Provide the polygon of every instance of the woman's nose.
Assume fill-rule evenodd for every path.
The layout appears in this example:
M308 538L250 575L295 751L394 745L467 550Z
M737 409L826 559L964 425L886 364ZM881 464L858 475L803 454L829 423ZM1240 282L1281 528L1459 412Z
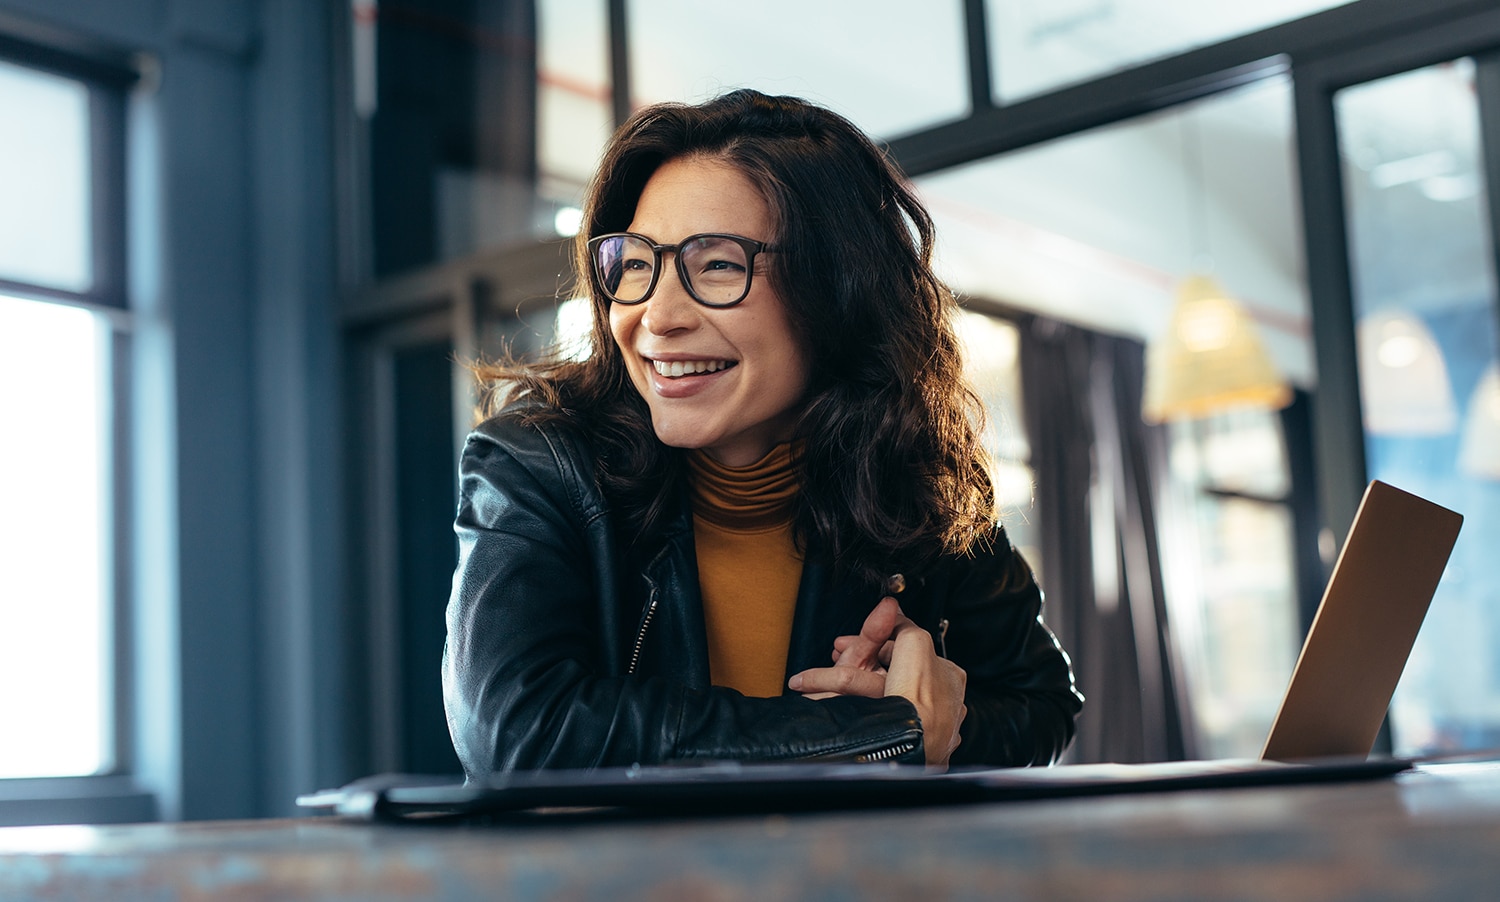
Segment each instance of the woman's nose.
M675 266L665 266L654 291L645 303L641 322L654 334L664 334L681 329L693 327L699 320L698 304L687 291Z

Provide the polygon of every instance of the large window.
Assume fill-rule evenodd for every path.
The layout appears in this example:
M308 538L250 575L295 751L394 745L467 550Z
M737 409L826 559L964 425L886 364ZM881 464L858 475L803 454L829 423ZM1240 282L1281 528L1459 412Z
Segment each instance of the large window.
M119 152L109 89L91 82L0 60L0 265L0 402L6 436L0 443L0 723L5 724L0 749L0 778L90 775L115 768L113 617L115 602L115 461L113 328L123 316L103 312L118 301L119 270L114 217Z
M1295 217L1291 83L1275 76L1198 102L917 178L917 185L937 224L941 273L963 296L997 298L1010 306L1149 342L1165 334L1174 292L1187 274L1211 270L1237 293L1281 372L1302 385L1315 380L1308 337L1308 305ZM1158 527L1179 689L1190 712L1190 747L1205 756L1256 756L1292 669L1299 643L1297 543L1286 441L1276 413L1254 408L1173 425L1166 437L1171 459L1160 490L1166 504ZM1025 434L1013 434L998 451L1013 486L1027 486ZM991 381L984 392L1001 426L1020 417L998 406L1020 396L1019 385ZM1026 521L1057 516L1057 511L1030 511L1011 501L1020 528L1007 524L1018 544L1026 545ZM1010 345L999 335L979 336L969 324L965 336L1002 362ZM1042 567L1039 550L1026 549L1035 566ZM1054 592L1058 620L1067 601ZM1074 653L1103 654L1087 647Z

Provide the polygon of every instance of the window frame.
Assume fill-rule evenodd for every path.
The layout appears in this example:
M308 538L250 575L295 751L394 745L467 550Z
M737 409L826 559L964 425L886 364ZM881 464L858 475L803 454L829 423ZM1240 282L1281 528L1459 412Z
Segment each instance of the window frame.
M76 822L106 823L152 820L158 817L156 797L137 786L133 776L134 715L133 682L132 517L132 314L129 308L127 260L127 105L138 76L127 55L0 18L0 62L81 82L88 92L92 283L82 292L0 277L0 293L30 301L77 307L99 314L107 336L110 418L105 437L110 457L107 486L111 535L104 552L110 596L104 614L109 635L111 688L105 699L108 765L96 775L0 778L0 826Z

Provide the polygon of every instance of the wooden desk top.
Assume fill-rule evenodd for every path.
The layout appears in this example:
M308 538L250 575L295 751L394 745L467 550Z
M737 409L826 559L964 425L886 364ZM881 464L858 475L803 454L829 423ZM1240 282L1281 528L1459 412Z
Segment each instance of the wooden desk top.
M713 818L529 818L487 827L368 825L327 819L0 829L0 900L42 900L383 900L583 899L837 899L1106 898L1114 900L1205 899L1488 899L1500 896L1500 762L1440 765L1388 779L1362 783L1125 795L921 809Z

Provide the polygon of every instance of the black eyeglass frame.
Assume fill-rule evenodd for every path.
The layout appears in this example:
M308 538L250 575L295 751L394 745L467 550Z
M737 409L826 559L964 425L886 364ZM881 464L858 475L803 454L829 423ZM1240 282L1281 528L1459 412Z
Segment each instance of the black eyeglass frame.
M639 233L615 232L598 235L588 240L587 245L592 273L597 287L610 302L627 306L634 306L649 300L654 293L662 272L662 253L670 250L673 254L680 283L696 303L714 309L725 309L739 304L747 297L752 286L755 260L759 254L776 252L776 248L769 243L730 233L700 233L688 236L676 244L659 244ZM691 278L687 274L680 248L702 238L715 238L733 241L743 249L746 255L746 271L743 292L733 300L726 302L711 302L701 297L693 287ZM598 249L603 242L612 238L633 238L644 242L653 252L653 267L651 279L641 297L635 300L621 300L608 289L601 267Z

